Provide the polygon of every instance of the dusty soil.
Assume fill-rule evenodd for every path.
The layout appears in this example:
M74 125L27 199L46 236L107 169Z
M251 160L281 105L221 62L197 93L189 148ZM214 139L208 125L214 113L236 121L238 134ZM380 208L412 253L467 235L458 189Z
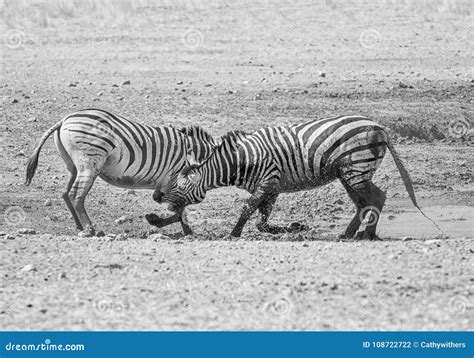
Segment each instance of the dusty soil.
M363 2L283 1L278 6L262 0L249 2L165 2L150 7L146 2L123 1L115 8L102 6L77 8L54 2L23 8L22 2L3 3L0 103L1 150L0 223L0 328L5 329L270 329L325 330L392 329L414 330L473 329L473 198L472 97L473 75L472 16L469 2ZM271 221L282 224L298 221L310 226L311 231L296 235L261 235L255 228L255 219L248 224L240 241L222 240L230 232L247 193L230 187L212 191L201 205L190 207L187 213L196 235L182 238L178 224L158 231L168 237L154 240L142 216L152 211L166 215L166 210L152 202L151 192L121 190L97 180L86 206L97 228L120 236L100 238L79 238L61 195L68 173L51 140L41 151L39 170L30 187L23 186L26 160L42 133L68 112L87 107L105 108L147 124L182 126L199 123L217 137L232 129L253 130L265 125L297 123L313 118L349 113L362 113L387 126L414 181L420 204L445 232L441 233L411 205L393 161L388 155L374 179L388 194L379 229L380 241L338 242L337 237L353 215L353 205L338 182L314 191L280 196ZM128 214L132 220L119 226L114 220ZM23 228L34 230L36 234L21 233Z

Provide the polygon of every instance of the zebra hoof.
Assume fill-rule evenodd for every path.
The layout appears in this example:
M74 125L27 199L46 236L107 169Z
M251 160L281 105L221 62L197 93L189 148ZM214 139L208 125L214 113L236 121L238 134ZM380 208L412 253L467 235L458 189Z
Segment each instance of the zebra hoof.
M303 224L296 222L294 222L290 224L287 229L288 229L289 232L298 232L305 231L309 230L309 227Z
M93 228L89 228L89 229L84 230L78 233L78 236L81 237L91 237L95 236L95 230Z
M357 234L355 236L355 240L380 240L380 238L374 233L369 233L365 231L361 231L363 232L357 232Z
M156 215L156 214L151 213L145 215L145 218L149 224L158 227L162 227L163 225L163 219Z
M234 236L232 234L228 234L224 236L223 239L225 241L234 241L240 237Z

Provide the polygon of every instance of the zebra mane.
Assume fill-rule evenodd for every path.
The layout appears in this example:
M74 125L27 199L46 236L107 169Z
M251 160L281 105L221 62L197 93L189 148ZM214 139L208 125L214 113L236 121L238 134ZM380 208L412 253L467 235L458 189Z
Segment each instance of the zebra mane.
M234 147L238 141L246 136L250 135L250 133L240 130L234 130L228 132L221 137L220 143L216 145L214 149L214 153L224 146L227 143ZM189 175L193 171L203 166L207 161L211 160L212 155L206 159L202 163L190 164L182 169L181 174L185 176ZM197 128L201 129L200 127ZM185 129L187 128L182 128Z
M191 137L195 137L206 141L207 142L211 143L216 146L217 146L217 144L214 138L208 132L198 125L195 125L187 127L182 127L179 131L184 134Z
M221 146L222 146L226 143L228 143L234 145L239 140L249 135L250 135L250 133L240 130L234 130L228 132L221 137L220 147Z

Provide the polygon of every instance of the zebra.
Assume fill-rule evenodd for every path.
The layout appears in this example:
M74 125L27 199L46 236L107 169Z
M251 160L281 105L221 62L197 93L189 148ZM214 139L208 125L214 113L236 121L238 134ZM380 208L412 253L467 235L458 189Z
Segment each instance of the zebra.
M165 126L153 127L141 124L101 109L84 109L68 115L59 121L44 133L28 161L26 175L26 185L30 184L37 168L39 155L42 147L49 136L54 133L55 144L70 173L69 180L62 196L71 213L76 225L82 236L95 236L95 230L84 207L85 199L95 180L98 176L108 183L118 187L157 190L167 185L167 181L188 163L195 163L208 157L217 145L211 135L198 126L177 129ZM158 217L154 214L147 214L147 219L152 222ZM183 230L187 233L191 233L190 228L182 222Z
M165 190L154 196L160 198L161 202L169 202L169 209L179 212L187 205L202 202L208 190L224 186L234 185L251 193L230 236L239 237L250 216L258 209L261 219L256 226L259 231L269 233L297 232L307 228L302 224L294 223L285 228L269 224L268 220L279 194L311 189L325 185L337 179L341 180L343 186L356 206L356 213L340 238L371 239L376 238L376 227L386 199L385 193L372 182L372 177L382 161L388 147L392 155L413 205L423 213L417 203L412 182L408 173L399 157L384 128L364 116L348 115L314 120L298 125L266 127L251 134L238 131L232 131L223 136L221 142L212 155L202 163L188 166L170 180Z

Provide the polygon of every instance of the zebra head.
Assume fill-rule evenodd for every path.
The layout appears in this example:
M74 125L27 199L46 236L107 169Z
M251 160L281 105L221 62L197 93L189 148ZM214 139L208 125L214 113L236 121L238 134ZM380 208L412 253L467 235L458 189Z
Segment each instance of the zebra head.
M161 194L161 201L169 203L169 210L174 211L178 211L189 205L199 203L203 201L206 195L206 191L202 183L202 175L200 169L203 166L199 164L191 164L183 169L181 172L176 175L170 180L165 192Z
M178 130L186 136L187 144L190 151L193 155L194 159L191 163L196 162L200 163L209 157L218 145L214 138L200 126L195 125L188 127L184 127Z

